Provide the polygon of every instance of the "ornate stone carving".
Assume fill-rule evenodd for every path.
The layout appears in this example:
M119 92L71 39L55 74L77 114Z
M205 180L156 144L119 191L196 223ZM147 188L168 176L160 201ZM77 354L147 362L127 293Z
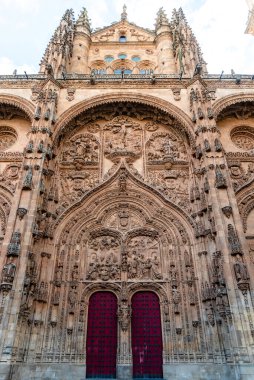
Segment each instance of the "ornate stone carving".
M17 139L17 135L14 129L10 127L5 126L1 126L0 129L0 151L4 151L8 149L13 145L14 145Z
M147 160L148 164L154 164L178 161L186 162L187 158L184 142L180 140L177 136L172 133L162 132L157 132L152 135L148 141L146 145L147 156Z
M31 166L30 165L25 175L25 177L23 183L23 190L31 190L32 188L32 184L33 174Z
M87 279L90 280L97 280L108 281L109 279L114 280L119 279L120 274L120 270L121 248L119 240L113 236L105 235L106 236L101 236L90 239L88 246L89 254L88 262Z
M67 94L66 99L69 101L75 100L74 99L76 90L73 86L73 88L67 88Z
M27 209L25 208L21 208L21 207L17 209L17 215L18 215L20 220L22 220L25 215L27 214Z
M64 148L62 155L62 160L61 165L73 165L79 170L85 166L97 166L99 161L99 143L97 139L91 134L85 133L87 134L79 134L74 136L70 141Z
M229 246L231 253L231 255L236 255L240 254L241 255L243 254L240 242L236 232L232 224L228 224L228 240Z
M159 191L168 199L169 199L183 207L188 207L188 186L189 181L188 170L183 170L171 169L165 170L163 166L161 169L149 169L148 174L148 182Z
M222 211L227 218L229 218L232 214L232 207L230 206L224 206L223 208L222 206Z
M234 269L237 282L239 289L243 291L243 292L249 289L249 283L250 279L249 274L247 268L248 267L244 264L243 259L240 255L236 255L236 260L234 264Z
M19 232L14 232L12 235L11 240L8 246L7 251L7 256L19 256L21 245L21 233Z
M174 313L179 315L180 311L181 295L178 289L176 288L172 288L172 297Z
M241 126L233 129L230 135L233 142L237 147L243 150L250 150L254 149L254 128L249 127L245 126Z
M128 292L126 288L126 283L123 283L122 288L119 305L118 306L118 317L119 321L122 331L127 331L129 326L131 315L131 308L128 302Z
M2 289L6 290L11 289L14 278L15 277L16 267L15 262L14 264L13 259L12 256L4 266L2 270L2 276L1 289ZM9 288L8 286L9 284Z
M39 302L43 302L44 303L48 302L48 284L45 282L43 281L37 285L35 292L36 296L36 300Z
M128 243L127 247L128 267L128 278L133 279L162 279L160 257L158 238L144 235L142 236L136 236L131 239Z
M125 157L126 160L131 162L135 160L141 156L142 141L141 138L142 134L142 130L141 125L129 117L120 116L115 118L109 123L104 126L105 140L105 147L104 151L105 157L113 161L118 161L120 157Z
M227 187L227 183L225 178L222 173L219 165L216 165L215 172L215 187L218 188L225 188Z

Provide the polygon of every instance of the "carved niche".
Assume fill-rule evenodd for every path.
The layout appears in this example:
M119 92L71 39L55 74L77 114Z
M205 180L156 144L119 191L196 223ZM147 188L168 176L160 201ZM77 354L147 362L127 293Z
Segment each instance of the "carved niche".
M129 117L125 116L120 116L115 118L109 123L104 126L105 150L104 149L105 157L114 162L119 160L119 158L124 157L128 161L133 161L141 157L142 153L142 129L141 125Z

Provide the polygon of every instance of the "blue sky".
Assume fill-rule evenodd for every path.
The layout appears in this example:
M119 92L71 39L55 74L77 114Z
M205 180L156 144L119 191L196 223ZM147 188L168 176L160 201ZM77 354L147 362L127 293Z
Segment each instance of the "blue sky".
M228 74L232 68L237 73L254 74L254 36L244 34L248 15L248 8L245 0L159 0L153 1L143 0L7 0L0 0L0 74L11 74L15 68L21 73L25 70L29 73L38 72L38 65L46 47L65 10L73 7L76 19L83 6L87 7L93 28L105 26L119 20L123 4L127 4L128 20L141 26L153 29L156 15L159 8L163 7L171 19L172 9L182 7L200 45L207 63L209 73L219 73L223 70Z

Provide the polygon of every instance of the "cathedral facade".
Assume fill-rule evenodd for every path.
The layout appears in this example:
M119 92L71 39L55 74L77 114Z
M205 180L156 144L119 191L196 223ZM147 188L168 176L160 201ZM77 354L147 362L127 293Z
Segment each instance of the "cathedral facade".
M63 380L92 378L190 380L254 380L254 90L253 77L246 75L209 75L201 51L181 9L174 11L170 22L162 8L157 15L155 30L144 29L128 21L127 10L124 6L120 21L92 32L85 8L75 22L72 10L66 12L48 45L36 75L0 76L0 359L0 380L51 379Z

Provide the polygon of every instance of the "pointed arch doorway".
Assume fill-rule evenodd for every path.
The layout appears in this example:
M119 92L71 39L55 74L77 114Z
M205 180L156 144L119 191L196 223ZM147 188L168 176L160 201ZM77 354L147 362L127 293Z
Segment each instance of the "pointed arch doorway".
M86 361L87 365L86 370L86 378L103 378L105 379L116 378L116 365L117 343L117 298L113 293L104 291L99 291L91 295L89 302L87 332L86 355Z
M141 291L134 294L132 298L132 344L133 366L133 379L160 379L163 377L162 360L162 337L161 326L160 305L158 296L152 292Z

